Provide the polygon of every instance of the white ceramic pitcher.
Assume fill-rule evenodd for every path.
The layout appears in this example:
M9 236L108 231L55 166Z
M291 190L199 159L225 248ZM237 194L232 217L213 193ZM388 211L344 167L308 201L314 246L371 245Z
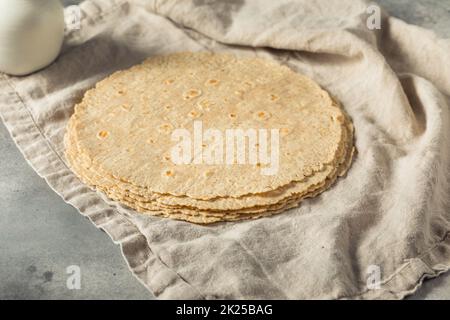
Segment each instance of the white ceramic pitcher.
M64 36L64 10L60 0L0 0L0 71L12 75L24 75L29 74L45 67L54 61L60 52Z

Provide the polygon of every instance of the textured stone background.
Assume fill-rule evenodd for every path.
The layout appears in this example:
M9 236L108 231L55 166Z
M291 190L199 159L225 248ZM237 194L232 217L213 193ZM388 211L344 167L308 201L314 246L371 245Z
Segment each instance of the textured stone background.
M70 206L64 203L28 165L12 141L3 124L0 122L0 201L2 205L0 211L0 299L148 299L153 297L129 272L118 247L113 244L105 233L100 232ZM432 29L443 37L450 38L450 0L378 0L391 14L408 22ZM445 275L427 282L412 299L450 299L450 275ZM66 268L71 265L79 265L82 273L82 290L68 290L66 286L67 275ZM80 3L76 0L65 0L65 5Z

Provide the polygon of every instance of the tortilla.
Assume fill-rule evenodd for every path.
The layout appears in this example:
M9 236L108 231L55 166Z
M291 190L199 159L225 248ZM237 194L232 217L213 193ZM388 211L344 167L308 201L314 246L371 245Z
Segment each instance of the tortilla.
M340 105L311 80L275 63L260 59L242 59L226 54L200 53L180 53L172 55L151 58L139 65L112 75L87 92L69 122L65 139L67 161L83 182L104 193L110 198L143 213L204 224L222 221L235 221L273 215L297 206L305 199L317 195L329 188L338 177L343 175L349 169L354 153L352 124ZM207 163L200 157L209 142L195 140L199 123L219 132L240 129L246 132L266 133L265 139L276 129L279 134L279 150L269 143L268 152L279 151L279 167L273 174L264 175L261 170L272 164L257 162L236 163L238 158L232 163ZM183 164L173 160L173 134L175 129L182 129L185 135L193 137L193 152ZM261 157L260 148L264 141L245 136L244 151L254 151Z

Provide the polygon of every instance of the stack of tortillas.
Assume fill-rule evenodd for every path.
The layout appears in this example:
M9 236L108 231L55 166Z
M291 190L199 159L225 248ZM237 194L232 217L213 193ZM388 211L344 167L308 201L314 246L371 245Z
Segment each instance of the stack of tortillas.
M178 53L173 55L153 57L141 64L112 75L87 92L69 122L66 137L66 157L73 171L87 184L104 193L110 198L143 213L204 224L222 221L232 221L257 218L276 214L299 205L303 199L315 196L330 187L336 179L348 170L353 154L353 128L349 119L339 105L313 81L281 65L260 58L238 58L232 55L207 53Z

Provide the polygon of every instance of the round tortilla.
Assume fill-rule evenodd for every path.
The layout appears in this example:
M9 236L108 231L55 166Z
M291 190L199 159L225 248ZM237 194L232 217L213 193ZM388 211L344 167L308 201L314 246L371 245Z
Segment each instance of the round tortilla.
M199 53L180 53L167 56L151 58L139 65L112 75L87 92L69 122L65 139L67 161L83 182L104 193L108 197L142 213L203 224L252 219L273 215L298 206L304 199L318 195L330 187L338 177L346 173L351 164L354 152L353 141L353 126L339 104L311 80L275 63L260 59L241 59L225 54ZM217 164L197 163L193 154L190 164L175 164L169 156L175 144L170 137L175 129L185 129L192 136L192 125L200 122L205 129L214 129L225 133L227 129L260 130L278 129L280 133L279 169L274 175L266 176L261 173L264 164ZM202 141L201 149L208 146L208 141ZM250 138L245 147L250 148Z
M344 142L347 121L343 111L324 90L311 80L275 63L256 58L244 59L225 54L201 53L179 53L173 55L151 58L139 65L116 73L97 84L95 88L87 92L82 102L76 106L72 121L72 130L67 133L76 136L77 151L95 167L129 186L133 186L150 194L175 196L187 199L208 200L219 198L240 198L247 195L262 194L288 186L294 182L301 182L323 171L326 166L337 167L341 148L351 148ZM201 121L205 130L209 128L225 131L230 128L280 130L280 156L278 173L272 176L261 175L261 167L253 164L227 165L196 164L174 165L169 156L174 144L170 137L174 129L186 129L192 131L193 121ZM169 197L169 202L161 202L165 206L186 204L173 203Z

